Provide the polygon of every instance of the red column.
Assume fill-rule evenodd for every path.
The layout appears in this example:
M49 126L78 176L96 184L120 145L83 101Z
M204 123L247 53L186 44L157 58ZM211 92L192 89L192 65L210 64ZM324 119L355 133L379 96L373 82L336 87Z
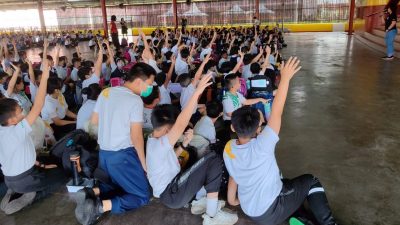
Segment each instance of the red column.
M355 12L355 0L350 0L350 7L349 20L349 24L348 35L352 35L353 33L354 16Z
M259 11L260 7L260 1L259 0L255 0L255 15L259 21L260 19L260 15Z
M100 3L102 11L103 23L104 35L107 39L108 37L108 31L107 14L106 9L105 0L100 0Z
M41 0L39 0L37 1L38 5L38 10L40 22L41 28L41 32L44 33L46 32L46 28L45 23L43 11L43 1Z
M173 0L172 2L173 6L173 14L175 29L179 28L178 27L178 23L177 8L177 0Z

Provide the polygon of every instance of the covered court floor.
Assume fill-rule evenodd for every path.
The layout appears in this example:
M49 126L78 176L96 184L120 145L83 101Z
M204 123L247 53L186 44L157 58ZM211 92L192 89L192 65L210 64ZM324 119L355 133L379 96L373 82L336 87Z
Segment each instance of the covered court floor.
M284 114L283 124L277 151L278 162L284 176L291 178L304 173L311 173L320 178L325 188L335 216L340 224L349 225L391 225L400 224L398 213L400 209L400 176L399 148L400 144L400 91L400 60L389 62L380 60L381 55L355 39L342 33L298 33L286 35L286 39L289 47L283 51L285 56L296 55L302 60L302 69L291 85ZM0 212L0 224L9 225L29 225L46 224L73 225L77 224L74 215L75 204L65 187L59 187L57 192L50 197L12 216L6 216ZM150 205L136 211L120 215L107 215L97 224L171 225L201 224L201 217L191 215L189 209L176 210L168 209L154 200ZM241 212L237 225L252 224ZM240 212L239 208L232 209Z

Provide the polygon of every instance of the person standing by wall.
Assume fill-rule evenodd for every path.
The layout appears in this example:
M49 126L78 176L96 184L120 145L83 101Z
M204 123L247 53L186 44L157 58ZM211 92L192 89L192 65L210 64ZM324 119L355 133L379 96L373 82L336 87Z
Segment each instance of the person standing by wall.
M186 31L187 21L187 19L184 15L184 17L182 17L181 21L182 31L183 35Z
M119 49L120 45L119 41L118 32L117 26L115 22L116 22L116 17L117 16L113 15L111 17L111 25L110 23L111 30L110 28L111 33L112 41L114 45L117 48L115 49Z
M127 34L128 28L125 20L123 19L125 18L121 18L120 25L121 25L122 33L123 37L127 36Z
M385 37L385 41L387 48L387 55L381 59L385 60L392 60L394 57L394 41L396 37L397 33L397 29L396 25L397 21L397 6L395 5L391 5L384 9L384 13L382 16L382 21L385 25L385 30L386 34Z

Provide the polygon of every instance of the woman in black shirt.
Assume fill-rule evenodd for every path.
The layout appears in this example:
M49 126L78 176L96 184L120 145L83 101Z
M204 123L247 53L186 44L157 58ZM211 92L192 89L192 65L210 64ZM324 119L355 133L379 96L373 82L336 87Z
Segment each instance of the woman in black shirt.
M386 31L385 41L387 48L387 56L386 56L381 59L388 60L392 60L394 57L394 41L397 34L397 29L396 25L397 19L397 14L396 12L397 6L390 6L386 8L385 7L384 13L382 17L382 21L385 25L385 33Z

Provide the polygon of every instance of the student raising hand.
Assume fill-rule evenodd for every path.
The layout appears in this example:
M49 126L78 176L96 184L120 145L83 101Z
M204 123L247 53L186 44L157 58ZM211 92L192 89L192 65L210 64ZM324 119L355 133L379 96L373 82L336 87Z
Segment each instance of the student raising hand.
M183 133L188 124L193 112L193 109L196 107L198 99L207 87L213 83L209 81L213 78L210 72L209 74L205 75L199 82L195 91L189 101L187 105L185 106L180 114L177 119L175 123L167 135L169 141L172 146L174 146Z
M270 120L268 122L268 126L274 130L276 134L279 134L280 130L283 110L287 96L288 89L289 87L289 83L292 78L301 68L299 65L300 61L296 58L290 57L287 63L282 63L281 76L281 81L278 88L272 107Z

